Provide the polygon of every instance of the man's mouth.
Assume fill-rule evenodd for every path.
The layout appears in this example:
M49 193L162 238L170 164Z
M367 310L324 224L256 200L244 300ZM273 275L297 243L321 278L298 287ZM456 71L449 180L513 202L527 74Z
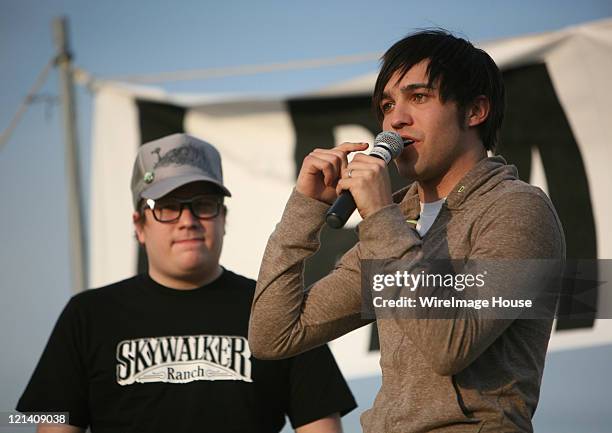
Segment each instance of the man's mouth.
M203 238L190 238L188 239L182 239L174 241L174 243L181 244L204 242Z

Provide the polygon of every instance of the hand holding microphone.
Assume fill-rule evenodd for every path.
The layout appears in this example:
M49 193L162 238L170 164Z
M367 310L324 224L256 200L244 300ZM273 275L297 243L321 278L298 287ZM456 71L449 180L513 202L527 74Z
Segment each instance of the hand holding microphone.
M331 149L315 149L305 157L297 179L296 188L297 191L307 196L331 205L337 197L336 187L339 179L345 171L348 164L347 155L352 152L365 150L369 147L367 143L344 143Z
M340 180L337 186L338 197L326 214L326 223L333 228L342 228L357 207L363 219L385 206L392 203L390 181L386 167L389 163L401 153L404 147L404 141L396 132L384 131L377 135L372 151L367 156L362 154L356 155L347 167L347 177Z
M332 149L316 149L305 158L297 180L296 190L303 194L329 204L334 203L328 212L326 220L331 227L338 228L342 227L357 207L364 218L381 207L391 203L390 181L385 167L394 158L400 154L404 146L404 141L398 134L388 131L383 131L376 137L373 151L368 155L356 155L352 162L348 163L347 155L352 152L364 150L368 147L367 143L344 143Z

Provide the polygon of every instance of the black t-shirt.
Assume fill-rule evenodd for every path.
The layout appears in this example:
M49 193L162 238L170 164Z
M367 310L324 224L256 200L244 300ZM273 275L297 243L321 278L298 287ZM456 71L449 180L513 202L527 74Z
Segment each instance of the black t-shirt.
M212 284L193 290L175 290L160 285L146 275L140 275L100 289L86 291L73 297L62 312L30 381L17 406L18 411L69 412L70 424L83 427L91 426L92 432L276 432L283 428L286 413L295 428L337 412L345 414L357 406L327 346L321 347L289 359L277 361L262 361L251 357L246 338L255 282L225 270Z

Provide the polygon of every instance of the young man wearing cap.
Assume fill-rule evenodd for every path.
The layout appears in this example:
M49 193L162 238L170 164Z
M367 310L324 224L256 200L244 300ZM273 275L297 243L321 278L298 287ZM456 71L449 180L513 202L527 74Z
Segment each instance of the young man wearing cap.
M504 89L500 72L489 55L465 40L442 31L422 31L398 41L385 53L372 100L383 129L399 133L406 145L396 161L399 174L413 183L393 195L383 161L359 154L349 164L346 154L366 147L358 143L345 143L334 149L317 149L306 157L280 223L271 236L261 266L251 318L249 339L254 355L270 359L291 355L331 340L373 320L362 316L362 310L371 311L368 296L379 296L362 270L376 259L393 272L399 268L415 277L436 277L431 265L443 267L445 280L451 276L451 285L417 283L402 293L417 306L404 308L400 297L391 298L392 303L376 309L376 323L380 337L382 385L372 408L362 415L361 422L365 433L452 432L531 432L553 319L555 301L554 290L543 299L533 320L518 320L527 310L463 308L455 299L476 301L501 297L511 299L518 294L538 295L539 284L556 275L565 252L563 230L551 201L542 191L519 180L516 168L499 156L488 157L487 150L494 150L504 111ZM359 225L359 243L342 258L333 271L304 292L302 274L305 259L317 250L326 212L341 190L350 190L363 220ZM464 289L452 285L453 277L482 277L483 284ZM443 300L442 308L421 306L421 300ZM386 293L398 290L392 281Z
M282 361L261 361L252 357L246 338L250 309L255 282L222 268L219 263L225 229L226 209L222 200L231 193L223 184L220 155L210 144L184 134L175 134L140 146L134 167L132 185L134 211L133 218L137 239L146 248L149 272L102 288L88 291L72 297L53 330L49 341L17 408L21 412L69 412L69 426L39 426L39 431L77 432L89 427L94 432L279 432L287 414L297 432L333 433L341 431L339 415L354 409L355 402L328 348L322 347Z

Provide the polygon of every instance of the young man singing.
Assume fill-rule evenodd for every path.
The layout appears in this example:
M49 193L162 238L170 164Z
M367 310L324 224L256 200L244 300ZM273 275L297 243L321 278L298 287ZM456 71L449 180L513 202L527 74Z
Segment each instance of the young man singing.
M249 338L254 355L268 359L290 356L323 344L371 321L362 317L362 269L363 259L402 260L419 270L436 260L462 261L496 260L503 273L490 276L494 283L487 288L494 296L511 296L515 289L529 287L535 277L501 261L563 259L565 252L564 235L553 205L542 191L519 180L516 169L499 156L488 157L487 151L495 148L504 113L504 90L500 72L490 56L467 41L442 31L422 31L400 40L385 53L372 100L383 129L400 134L406 146L395 162L400 175L413 183L393 195L384 161L359 153L349 164L347 154L367 148L365 143L345 143L333 149L316 149L305 158L281 221L269 241L260 270L251 318ZM420 309L418 317L376 316L381 352L382 385L372 408L361 416L364 432L531 432L553 317L488 319L485 311L448 307L443 314L434 309ZM343 256L333 271L304 292L302 275L304 260L319 248L318 236L327 210L342 190L349 190L363 219L358 227L359 243ZM418 288L418 293L434 294L439 298L453 296L453 288Z

